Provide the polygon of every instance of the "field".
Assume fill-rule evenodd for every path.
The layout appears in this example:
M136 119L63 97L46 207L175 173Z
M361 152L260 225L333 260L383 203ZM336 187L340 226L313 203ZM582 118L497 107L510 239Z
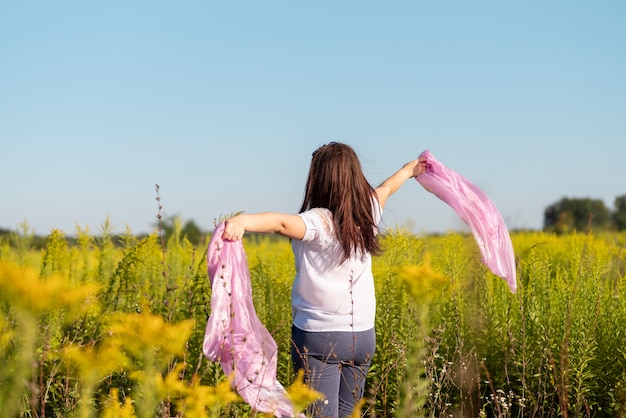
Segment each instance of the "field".
M574 234L559 236L536 232L512 233L518 268L518 292L512 295L503 280L494 276L481 264L477 246L470 235L419 236L394 228L383 235L384 254L374 259L377 294L377 350L368 380L362 415L374 417L480 417L619 417L626 416L626 234ZM207 361L200 350L210 306L211 291L206 271L205 244L195 247L180 233L180 224L166 241L158 232L141 239L131 234L113 238L106 223L96 237L81 230L71 242L59 230L49 234L44 251L34 250L28 228L0 243L0 408L3 417L260 417L233 394L219 365ZM308 394L294 375L289 359L290 315L290 288L294 272L289 241L271 236L248 235L244 242L252 278L253 297L258 315L279 345L277 377L302 408Z

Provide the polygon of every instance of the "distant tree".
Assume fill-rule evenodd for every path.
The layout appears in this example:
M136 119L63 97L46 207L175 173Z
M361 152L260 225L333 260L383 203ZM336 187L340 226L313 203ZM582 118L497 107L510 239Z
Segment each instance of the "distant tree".
M176 222L180 222L180 218L176 216L171 216L167 217L162 217L155 225L162 233L166 241L174 233Z
M622 195L615 198L614 204L614 211L612 215L612 219L614 227L619 231L626 230L626 195Z
M202 244L206 234L207 233L202 231L198 225L192 220L187 221L181 226L182 219L178 216L171 216L162 218L157 225L163 232L165 240L170 238L178 228L181 237L186 237L189 242L196 246Z
M186 236L190 243L197 246L201 244L203 240L206 233L202 231L198 225L192 220L188 220L184 225L181 232L183 236Z
M585 232L588 228L597 229L606 229L610 227L611 219L610 212L601 199L579 198L572 199L566 198L562 198L561 200L547 207L544 212L544 230L564 234L576 231Z

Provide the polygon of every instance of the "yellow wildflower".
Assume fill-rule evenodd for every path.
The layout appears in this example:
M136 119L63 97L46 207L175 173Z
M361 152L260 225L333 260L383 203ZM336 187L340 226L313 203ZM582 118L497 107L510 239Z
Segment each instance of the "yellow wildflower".
M294 408L294 412L302 412L310 403L323 398L324 395L310 388L304 381L304 372L301 368L292 384L288 387L287 391Z
M405 266L399 269L399 276L406 285L407 283L410 294L422 303L432 301L450 282L448 278L443 274L433 269L431 262L432 257L430 253L425 253L422 264Z
M109 328L110 336L137 358L143 358L146 354L146 350L152 350L165 357L184 354L185 345L191 334L194 323L191 319L182 321L178 323L168 323L162 317L143 310L140 314L116 314L112 316Z
M190 384L186 384L181 378L185 365L179 363L167 376L163 377L159 375L156 379L156 384L159 394L162 399L170 399L184 415L187 418L208 418L207 410L212 411L212 416L217 416L217 411L238 399L237 395L232 388L232 379L225 379L214 387L202 385L196 377L192 377Z
M13 263L0 261L0 295L7 299L13 307L36 316L60 309L66 308L71 315L85 312L85 308L92 308L97 306L96 296L99 289L98 285L94 283L89 283L78 285L71 285L69 280L61 275L54 274L44 279L40 279L37 272L31 268L23 268Z
M119 401L118 389L112 387L109 398L105 403L105 405L100 418L136 418L133 403L131 398L127 396L122 405Z

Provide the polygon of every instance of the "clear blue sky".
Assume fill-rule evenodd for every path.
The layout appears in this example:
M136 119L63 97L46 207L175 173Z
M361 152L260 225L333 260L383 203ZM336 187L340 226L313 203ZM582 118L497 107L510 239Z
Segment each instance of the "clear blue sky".
M298 211L312 150L332 140L350 143L359 153L368 179L375 185L426 148L450 168L467 177L488 194L500 210L509 228L541 228L544 208L564 197L602 199L611 210L616 196L626 194L626 1L440 1L373 2L365 1L219 1L132 1L88 1L4 2L0 16L0 228L15 229L25 219L37 234L47 235L54 227L74 235L77 226L97 234L107 217L117 231L150 232L154 227L157 211L155 184L159 183L164 215L192 219L204 229L212 229L215 218L236 211ZM416 232L438 232L465 227L453 211L411 179L389 202L384 218L386 226L407 226Z

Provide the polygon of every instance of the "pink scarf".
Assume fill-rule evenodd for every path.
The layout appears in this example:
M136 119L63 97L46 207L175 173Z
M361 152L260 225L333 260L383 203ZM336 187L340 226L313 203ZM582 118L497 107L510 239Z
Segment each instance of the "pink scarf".
M482 262L496 275L502 278L506 281L511 292L515 293L517 289L516 280L516 268L512 243L505 223L495 204L477 187L465 178L444 166L427 150L420 154L420 157L425 157L427 162L426 172L416 177L417 181L428 191L432 193L449 205L470 228L480 250Z
M210 361L219 361L226 375L233 373L233 385L241 397L257 411L273 414L278 417L294 417L293 407L284 388L276 378L277 354L277 346L271 335L257 317L252 300L251 283L244 247L241 241L226 241L222 239L224 223L220 223L214 232L207 251L208 271L212 286L211 311L206 328L203 345L203 353Z

